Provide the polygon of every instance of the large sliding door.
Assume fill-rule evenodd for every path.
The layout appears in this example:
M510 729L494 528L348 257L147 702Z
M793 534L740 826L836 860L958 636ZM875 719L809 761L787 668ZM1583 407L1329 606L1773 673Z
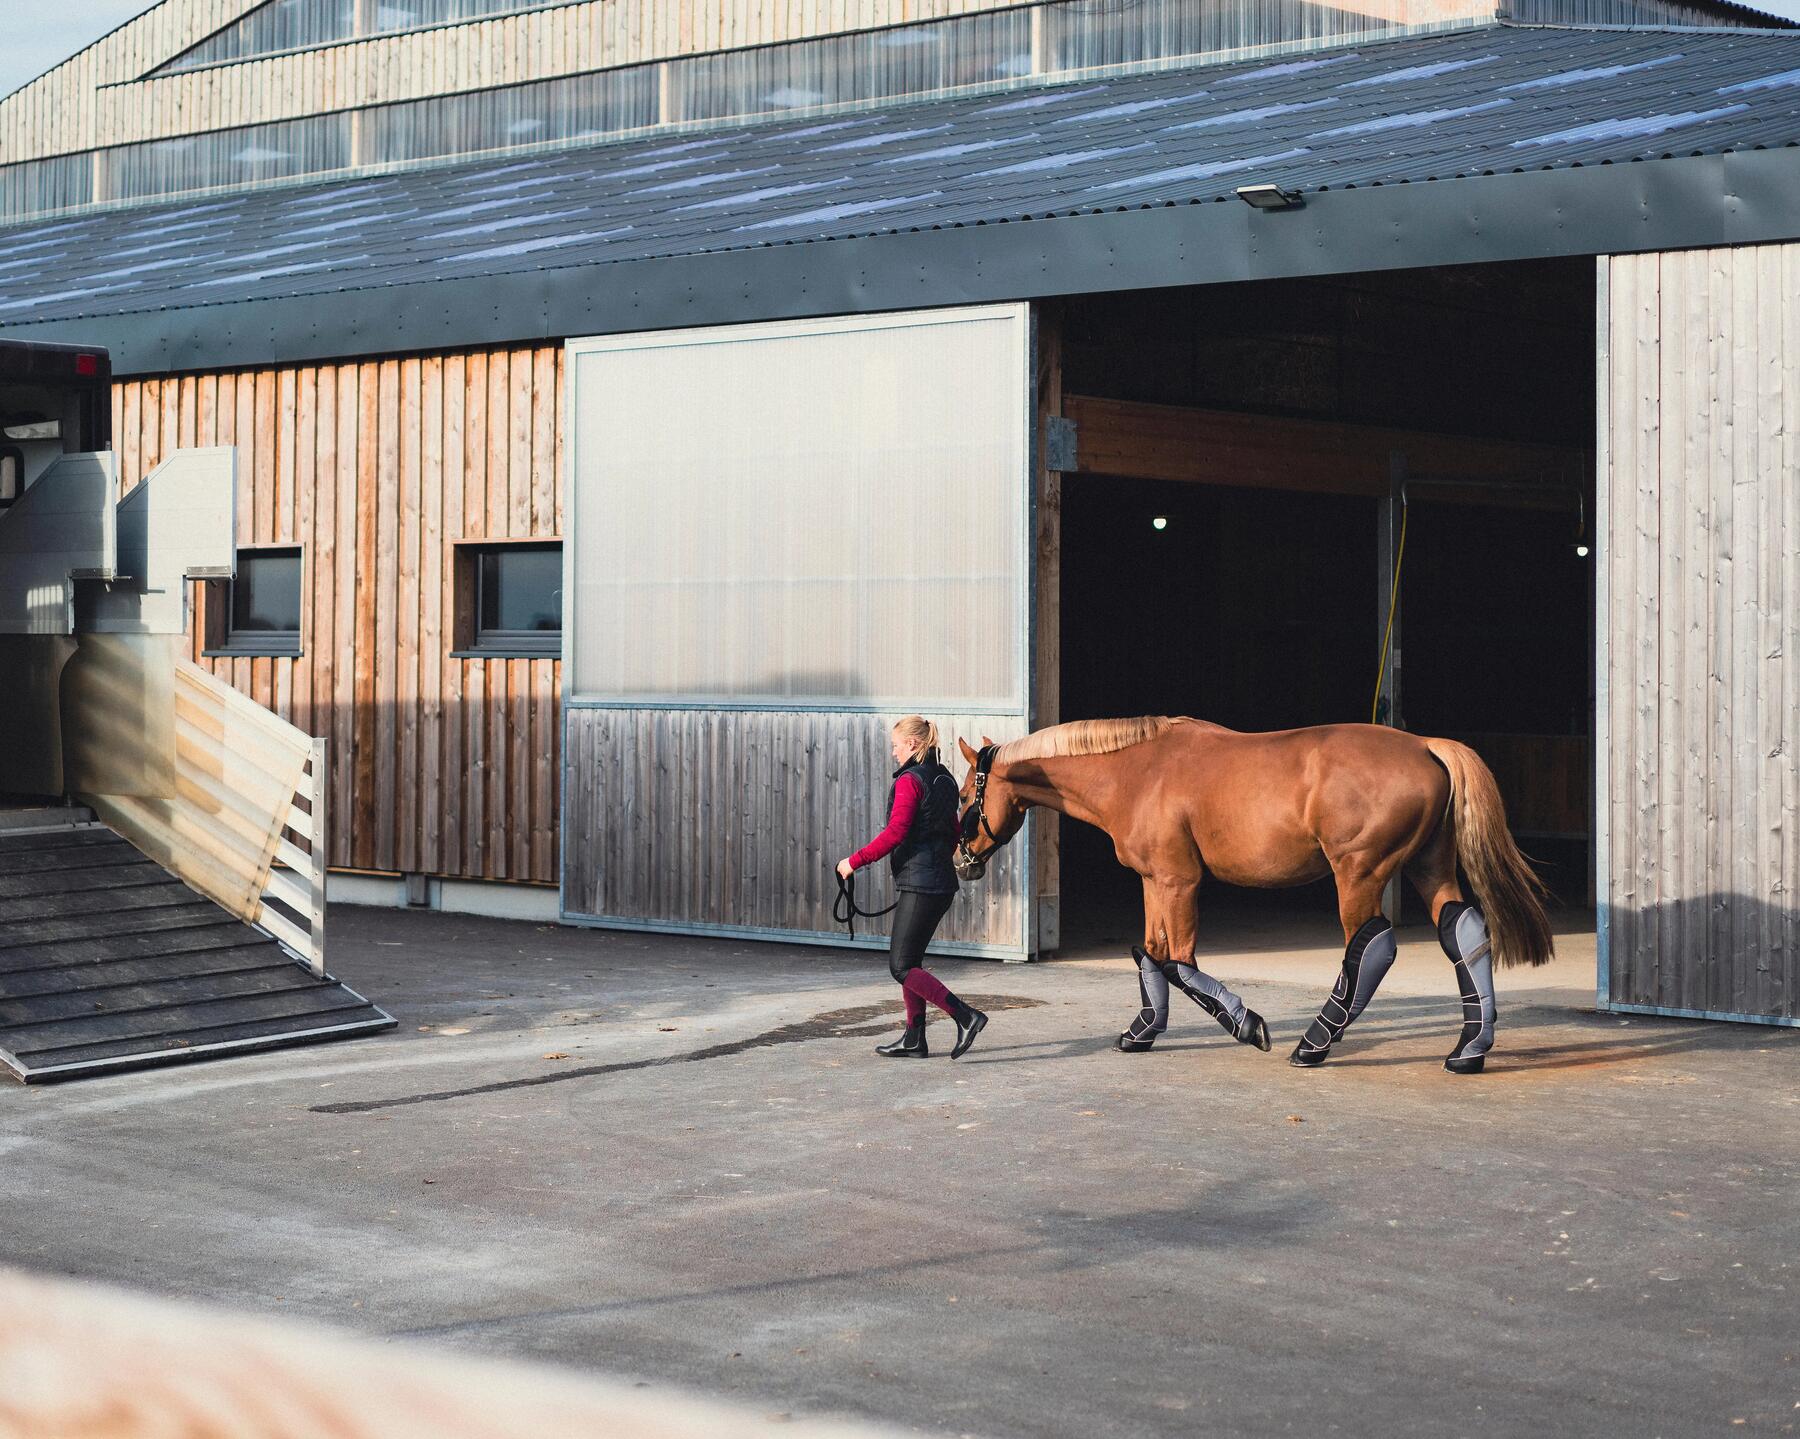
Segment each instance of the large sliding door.
M936 719L959 778L954 739L1023 734L1028 713L1030 320L1023 305L607 337L570 343L566 634L563 907L567 919L621 926L832 941L833 864L877 831L891 768L889 724L912 710ZM943 949L1015 958L1028 952L1029 833L979 885L967 887L940 934ZM872 908L891 899L884 873L861 882L860 903ZM858 934L885 943L880 922Z
M1597 739L1600 828L1599 1003L1603 1009L1800 1025L1800 774L1793 731L1800 700L1800 573L1793 546L1800 533L1800 245L1784 244L1606 257L1599 260L1599 729Z

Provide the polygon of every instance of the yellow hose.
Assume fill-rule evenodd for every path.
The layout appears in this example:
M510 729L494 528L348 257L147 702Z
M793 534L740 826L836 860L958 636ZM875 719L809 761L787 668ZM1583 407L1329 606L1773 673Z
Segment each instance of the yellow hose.
M1386 674L1386 668L1397 607L1398 590L1405 548L1408 514L1408 506L1402 497L1402 521L1396 555L1390 597L1390 602L1383 639L1371 712L1371 724L1378 723L1379 705Z

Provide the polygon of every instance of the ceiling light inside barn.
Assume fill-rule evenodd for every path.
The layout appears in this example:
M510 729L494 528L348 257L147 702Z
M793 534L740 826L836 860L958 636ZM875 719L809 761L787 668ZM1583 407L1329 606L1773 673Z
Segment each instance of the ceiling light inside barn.
M1167 517L1159 515L1153 518L1151 523L1155 530L1159 531L1166 530L1168 523Z
M1589 555L1589 547L1584 543L1578 543L1575 547L1575 552L1578 557L1585 558Z

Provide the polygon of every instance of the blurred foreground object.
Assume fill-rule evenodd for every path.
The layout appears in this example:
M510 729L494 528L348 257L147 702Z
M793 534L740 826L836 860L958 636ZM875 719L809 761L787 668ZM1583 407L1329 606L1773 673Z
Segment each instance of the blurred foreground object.
M794 1439L878 1439L883 1431L840 1422L789 1422L779 1413L738 1409L620 1382L591 1380L561 1371L363 1338L312 1326L151 1299L115 1289L0 1270L0 1439L442 1439L549 1439L553 1436L604 1436L608 1439L677 1439L779 1432Z

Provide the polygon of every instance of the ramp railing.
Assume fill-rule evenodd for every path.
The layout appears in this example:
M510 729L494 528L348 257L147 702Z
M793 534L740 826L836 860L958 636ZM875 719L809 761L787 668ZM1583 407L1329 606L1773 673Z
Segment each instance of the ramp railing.
M178 654L173 640L162 636L84 635L64 677L62 712L69 786L124 838L200 893L268 933L320 976L325 974L326 741L313 738Z
M177 780L181 791L213 817L221 842L212 847L234 861L235 879L249 895L244 917L272 935L322 976L325 972L326 740L305 733L193 663L178 659L175 671L175 729Z

